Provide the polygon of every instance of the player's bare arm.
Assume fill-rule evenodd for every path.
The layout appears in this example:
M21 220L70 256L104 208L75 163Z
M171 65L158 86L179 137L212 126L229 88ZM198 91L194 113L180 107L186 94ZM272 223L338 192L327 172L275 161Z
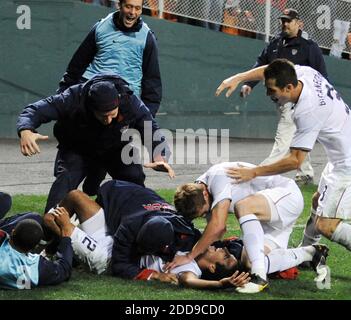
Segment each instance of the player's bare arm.
M259 166L252 168L241 167L227 168L227 175L235 180L235 182L239 183L251 180L258 176L266 176L279 174L287 172L298 169L300 167L308 152L300 149L291 149L288 155L282 159L276 162L269 165Z
M204 252L213 242L218 240L222 238L226 231L226 222L230 205L230 200L223 200L216 205L212 210L211 218L205 229L203 234L197 243L196 243L191 251L185 255L179 256L175 256L172 262L167 263L165 266L165 271L171 270L177 266L185 264L190 262Z
M264 71L267 66L262 66L257 68L249 70L245 72L236 74L224 80L217 89L216 92L216 96L219 96L225 89L229 89L226 93L226 97L228 97L233 93L240 83L250 81L259 81L264 80Z
M235 271L235 273L230 277L221 279L217 281L213 280L207 280L198 278L194 273L190 272L184 272L179 275L179 284L183 285L183 286L196 289L217 289L231 287L238 287L243 286L250 281L249 273L244 273L246 272L239 273L239 271Z
M151 275L151 276L150 280L156 280L161 282L173 284L178 285L178 279L176 274L166 273L154 271Z
M20 145L21 153L25 156L31 156L40 153L40 149L38 143L37 145L37 140L46 140L50 137L44 136L40 134L32 132L31 130L22 130L20 133Z
M171 179L175 177L175 173L173 169L161 155L158 155L154 157L154 162L149 163L144 165L145 168L150 168L156 171L167 172L169 176Z

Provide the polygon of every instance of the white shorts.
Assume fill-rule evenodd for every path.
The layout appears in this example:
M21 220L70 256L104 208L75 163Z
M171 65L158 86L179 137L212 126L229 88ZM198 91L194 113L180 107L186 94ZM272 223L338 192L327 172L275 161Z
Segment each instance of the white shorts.
M320 195L318 202L318 206L316 211L316 215L323 217L330 218L335 218L348 220L351 219L351 175L347 175L343 173L334 171L333 165L328 162L322 173L318 188Z
M272 249L275 249L274 244L281 248L287 248L290 236L293 229L293 226L303 210L304 202L302 194L295 182L291 180L283 187L278 187L270 189L266 189L258 192L258 194L262 194L268 201L271 211L271 220L268 222L261 222L264 231L266 244Z
M113 243L113 237L108 235L107 230L104 213L102 207L95 215L75 228L71 236L74 254L84 263L88 265L90 270L98 274L105 273L108 269L111 259Z

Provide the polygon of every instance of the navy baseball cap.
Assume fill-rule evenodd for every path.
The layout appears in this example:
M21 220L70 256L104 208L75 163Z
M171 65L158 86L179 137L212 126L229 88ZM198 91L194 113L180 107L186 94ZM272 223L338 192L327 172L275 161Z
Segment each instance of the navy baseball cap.
M284 10L282 15L278 18L280 19L284 19L291 20L295 19L299 20L300 18L299 14L296 9L289 8Z
M136 240L138 248L142 254L153 254L161 256L169 254L171 254L172 249L175 239L174 229L172 223L165 218L161 216L154 216L144 224L141 228L139 232Z
M88 96L88 105L93 108L93 110L100 112L108 112L118 107L120 98L120 95L114 83L110 81L100 81L92 84L89 89Z
M0 218L1 220L10 209L12 204L12 201L11 196L6 193L0 192Z

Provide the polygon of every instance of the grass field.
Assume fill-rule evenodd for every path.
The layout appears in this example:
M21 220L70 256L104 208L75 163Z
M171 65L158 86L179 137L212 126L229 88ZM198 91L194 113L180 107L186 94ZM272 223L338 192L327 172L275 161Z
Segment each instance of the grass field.
M74 270L70 281L58 286L42 288L37 288L33 290L14 291L0 290L0 299L22 300L31 299L39 300L43 299L48 300L80 300L84 299L105 300L212 300L238 300L257 299L261 300L282 299L290 300L299 299L351 299L351 255L347 250L326 240L322 240L331 248L328 263L331 270L331 289L319 290L313 280L315 276L314 272L302 270L297 280L271 280L269 290L260 294L250 295L240 295L231 290L205 291L186 289L154 282L148 282L124 280L109 276L99 276L88 273L80 269ZM45 204L46 196L15 196L11 214L28 211L42 212ZM304 225L309 215L310 199L316 187L304 187L305 209L298 221L290 241L290 246L297 246L301 239ZM239 226L231 214L228 223L228 235L239 235ZM174 190L159 190L160 194L169 201L172 201ZM206 221L198 219L195 223L198 228L203 229Z

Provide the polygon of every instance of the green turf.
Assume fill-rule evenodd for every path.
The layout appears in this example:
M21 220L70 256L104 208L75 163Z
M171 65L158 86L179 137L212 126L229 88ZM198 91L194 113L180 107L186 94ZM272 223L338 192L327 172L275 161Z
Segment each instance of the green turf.
M260 294L250 295L243 295L237 294L232 290L205 291L186 289L154 282L130 281L107 276L99 276L91 274L80 269L75 269L69 282L54 287L38 288L33 290L11 291L0 290L0 299L42 299L49 300L53 299L66 300L94 299L145 300L153 299L158 300L177 299L192 300L196 299L217 300L260 299L264 300L275 299L351 299L351 272L350 253L343 248L324 239L323 242L328 244L331 250L328 262L331 270L331 289L319 290L313 280L315 272L309 271L301 271L297 280L271 280L269 290ZM32 211L42 212L45 204L45 196L15 196L11 214L27 211L30 207ZM309 214L310 199L315 189L315 186L303 188L306 208L298 221L291 238L290 245L295 247L299 244L303 230L303 226ZM232 214L228 222L228 235L239 235L239 227ZM168 200L172 201L174 190L160 190L160 194ZM205 219L198 219L195 223L197 227L203 229L205 225Z

